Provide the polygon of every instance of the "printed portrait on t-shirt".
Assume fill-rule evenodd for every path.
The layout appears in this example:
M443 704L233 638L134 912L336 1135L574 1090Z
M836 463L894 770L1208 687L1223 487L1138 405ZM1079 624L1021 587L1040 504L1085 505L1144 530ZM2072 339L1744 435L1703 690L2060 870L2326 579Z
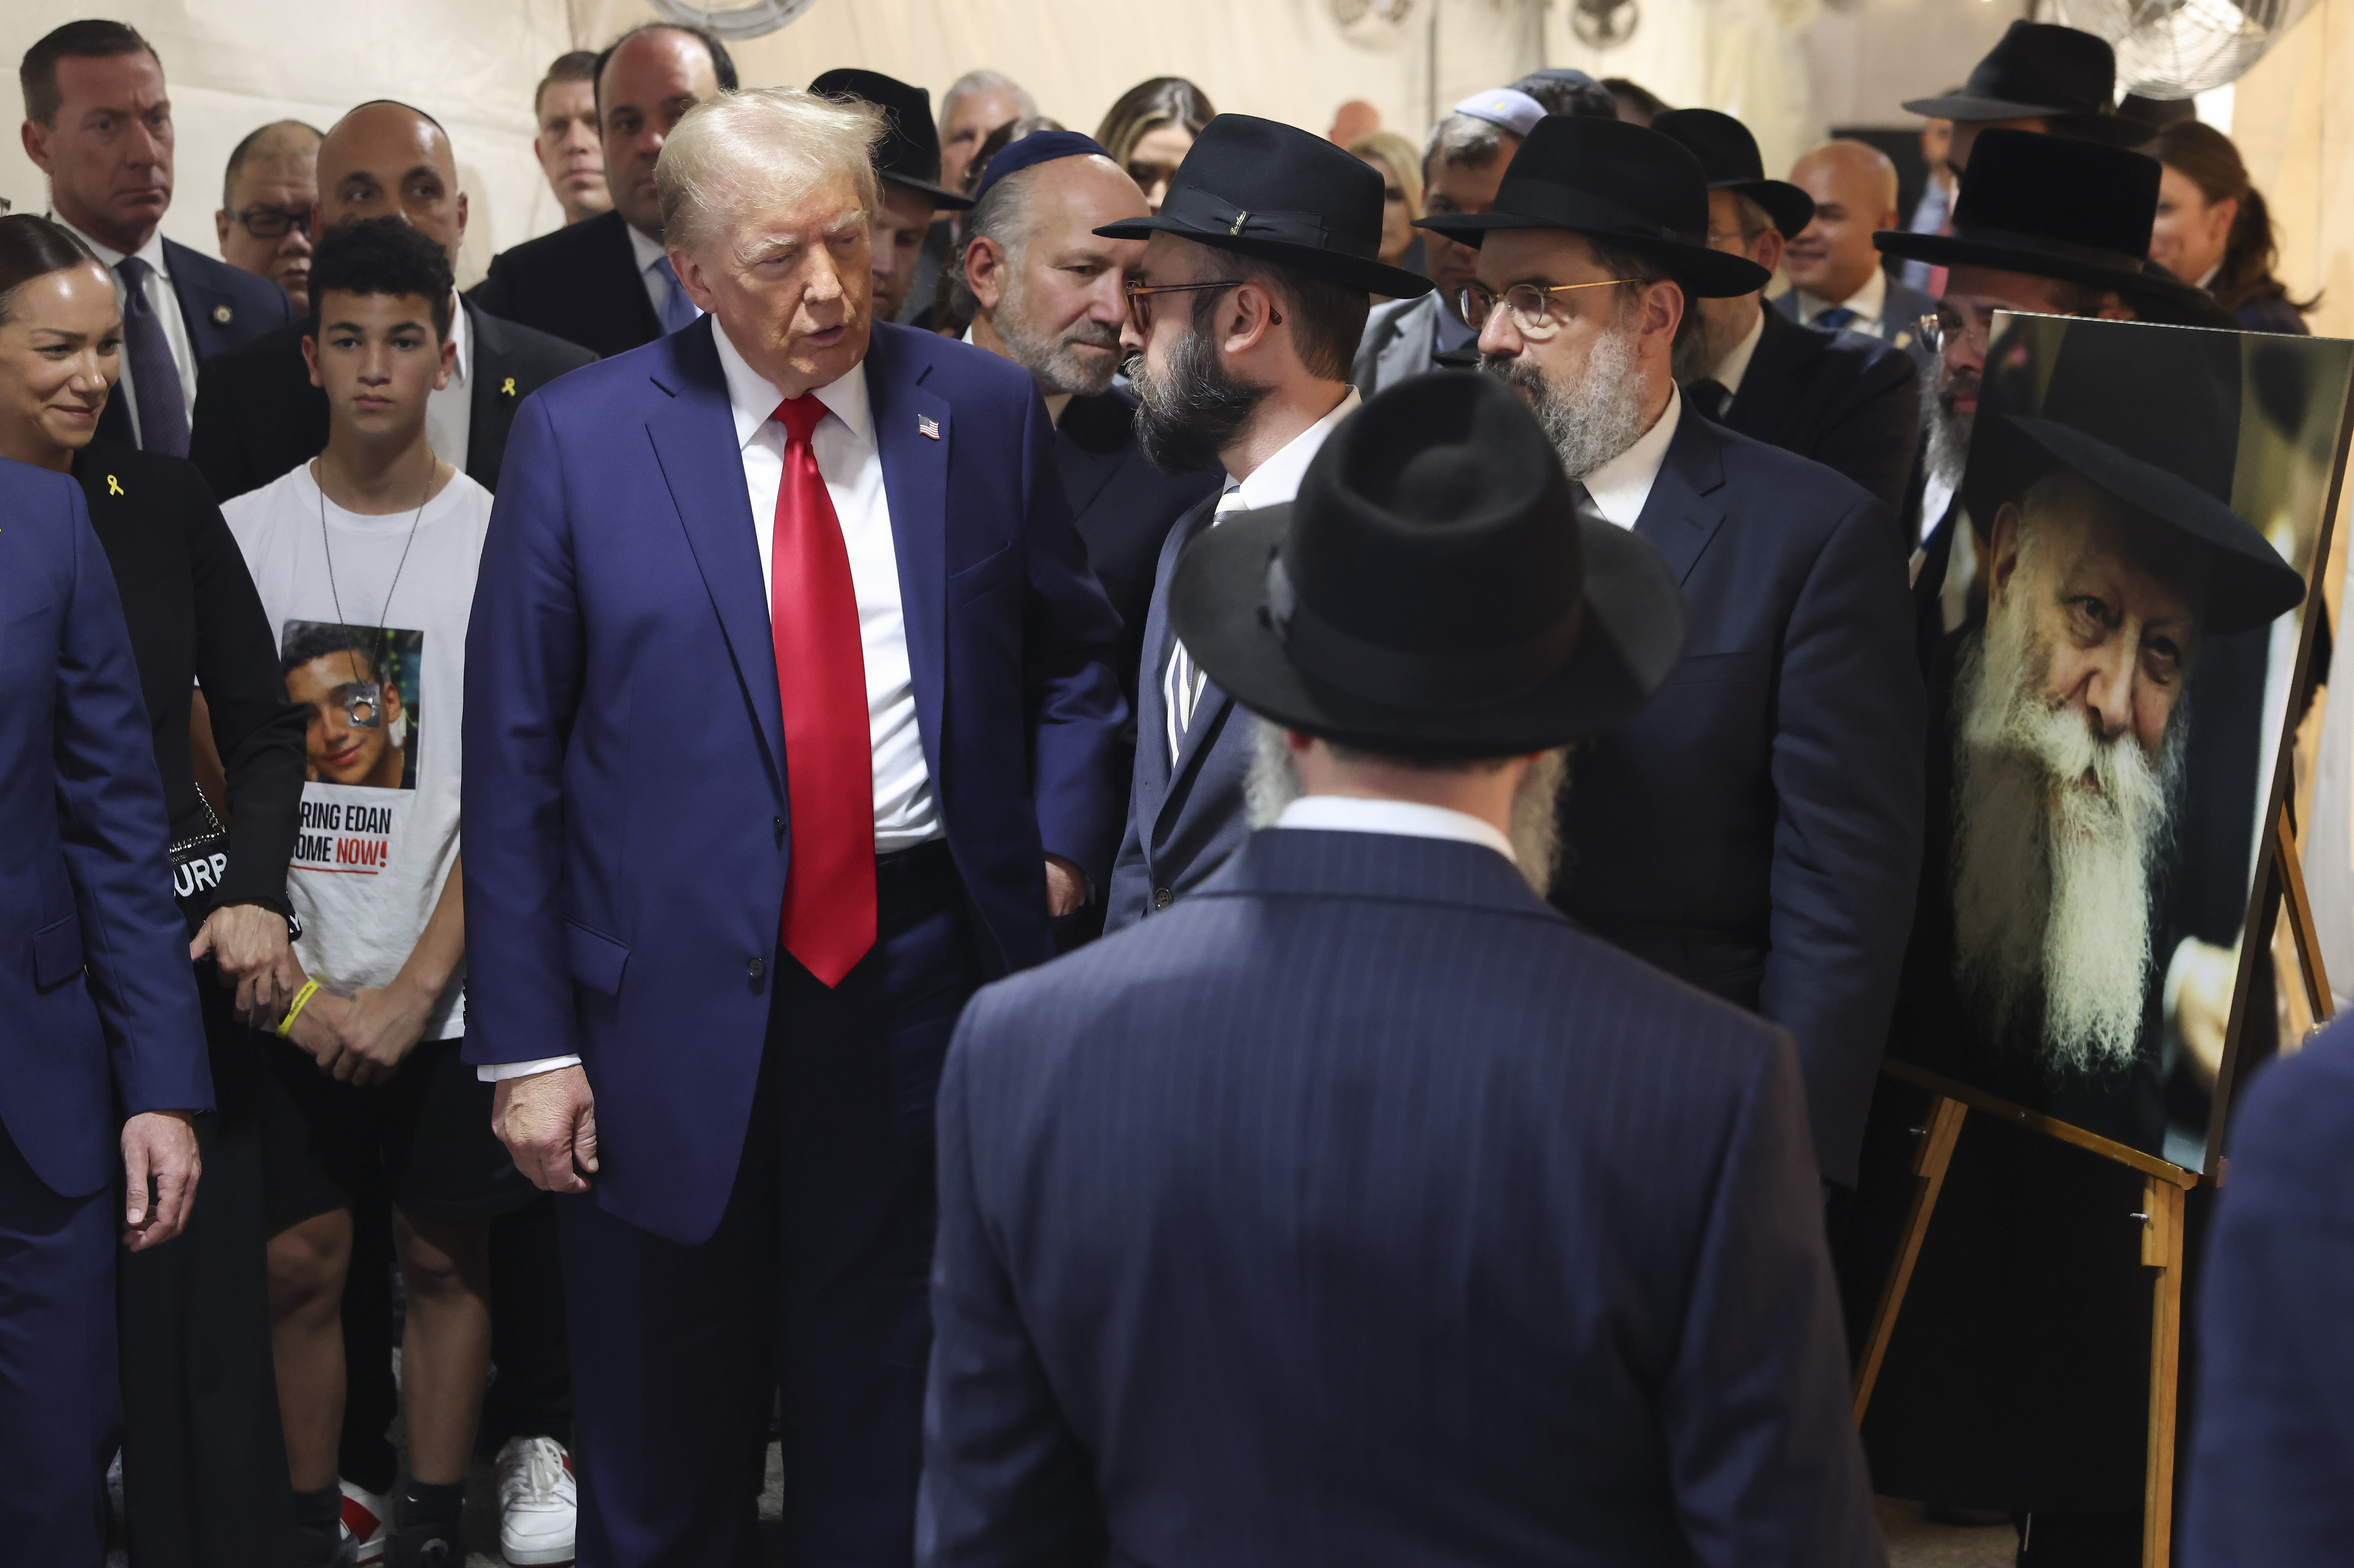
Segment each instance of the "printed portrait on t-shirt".
M289 620L281 631L281 665L289 698L306 714L306 779L315 783L388 789L415 790L419 757L422 637L421 631Z

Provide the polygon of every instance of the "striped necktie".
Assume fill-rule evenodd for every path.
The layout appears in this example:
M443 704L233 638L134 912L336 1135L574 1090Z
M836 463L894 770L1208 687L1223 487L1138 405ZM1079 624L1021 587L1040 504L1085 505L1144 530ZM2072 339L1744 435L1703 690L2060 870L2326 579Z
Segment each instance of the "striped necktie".
M1164 679L1164 699L1171 766L1173 770L1204 683L1204 674L1181 641L1172 637L1172 651ZM1212 521L1212 527L1228 515L1250 509L1240 494L1239 483L1230 483L1218 500Z

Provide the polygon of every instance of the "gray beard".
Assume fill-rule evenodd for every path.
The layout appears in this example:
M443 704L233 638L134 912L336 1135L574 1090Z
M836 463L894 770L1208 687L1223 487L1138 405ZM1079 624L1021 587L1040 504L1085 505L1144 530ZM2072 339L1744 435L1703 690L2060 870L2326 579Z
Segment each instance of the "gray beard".
M1508 838L1512 845L1517 869L1540 897L1549 895L1561 860L1558 805L1568 778L1568 747L1543 753L1514 793ZM1247 821L1254 830L1272 826L1287 806L1302 796L1303 789L1292 763L1283 727L1261 718L1255 719L1253 761L1245 784Z
M1022 271L1018 265L1010 268L1007 288L990 320L1014 362L1028 369L1047 395L1099 396L1108 391L1120 363L1119 329L1084 317L1056 338L1031 332L1025 318L1025 297ZM1082 344L1111 349L1110 355L1082 356L1076 350Z
M1632 446L1644 433L1643 412L1637 394L1635 337L1632 330L1615 330L1596 339L1581 371L1564 387L1556 387L1532 363L1523 357L1484 356L1481 368L1523 394L1571 478L1583 479Z
M1942 399L1933 395L1926 407L1927 439L1926 461L1927 471L1950 486L1958 487L1966 467L1975 418L1947 410Z
M2130 733L2105 745L2081 715L2041 697L2049 651L2035 644L2020 609L2009 609L1965 644L1957 673L1953 897L1956 983L1987 1008L1999 1040L2016 1023L2035 1024L2031 1003L2041 1001L2039 1054L2046 1066L2071 1073L2122 1067L2135 1058L2144 1022L2150 960L2153 874L2169 837L2188 715L2178 706L2155 762ZM2099 783L2097 793L2081 787L2087 773Z

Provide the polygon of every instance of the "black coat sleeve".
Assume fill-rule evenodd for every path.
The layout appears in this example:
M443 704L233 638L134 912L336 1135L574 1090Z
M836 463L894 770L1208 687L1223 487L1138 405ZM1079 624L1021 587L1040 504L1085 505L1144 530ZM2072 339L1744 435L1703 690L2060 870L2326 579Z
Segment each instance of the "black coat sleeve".
M235 355L223 355L210 363L196 405L190 431L188 457L208 485L212 498L229 499L259 488L271 477L260 474L249 444L239 428L239 416L248 399L247 389L241 387Z
M219 904L257 903L284 911L286 874L294 843L305 773L305 715L287 700L273 634L239 546L213 500L192 477L184 510L196 616L195 673L206 701L228 784L230 823L228 869L222 879Z

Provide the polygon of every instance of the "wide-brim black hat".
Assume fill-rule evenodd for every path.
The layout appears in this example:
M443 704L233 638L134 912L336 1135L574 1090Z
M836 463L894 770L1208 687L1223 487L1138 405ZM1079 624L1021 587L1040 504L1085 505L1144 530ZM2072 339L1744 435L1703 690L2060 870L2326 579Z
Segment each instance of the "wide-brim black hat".
M1668 111L1654 117L1650 128L1684 144L1701 163L1712 191L1723 190L1755 200L1786 238L1794 238L1812 222L1816 202L1805 190L1790 183L1766 177L1760 152L1753 135L1736 118L1707 108Z
M2064 133L2118 146L2136 147L2149 140L2150 129L2112 113L2115 81L2115 54L2110 45L2096 36L2062 26L2014 20L1990 52L1975 66L1960 92L1903 102L1903 109L1929 118L1980 122L2045 118Z
M2208 600L2204 624L2211 633L2243 630L2265 624L2304 601L2307 585L2257 529L2231 505L2241 436L2242 335L2135 323L2078 321L2066 323L2037 414L2005 414L2004 424L2027 448L2003 460L2017 480L2056 465L2078 474L2129 509L2136 527L2163 526L2175 535L2163 556L2197 562L2178 569L2193 576Z
M1581 523L1560 460L1521 397L1490 376L1438 371L1386 389L1339 427L1313 460L1291 504L1233 514L1186 548L1171 586L1171 625L1206 673L1247 709L1285 726L1368 749L1470 757L1524 755L1602 733L1630 718L1664 683L1681 657L1688 613L1672 569L1654 546L1599 518Z
M975 205L971 197L939 185L941 160L937 130L926 90L874 71L843 67L824 73L811 82L809 91L824 97L859 99L884 110L887 130L875 152L875 171L882 178L928 196L937 207L964 210Z
M2158 161L2134 151L2016 129L1981 132L1959 183L1947 235L1886 229L1873 236L1882 252L1941 266L1980 266L2115 290L2140 313L2170 320L2199 320L2213 312L2202 292L2146 264L2162 173Z
M1163 231L1205 245L1281 262L1348 287L1393 297L1418 297L1434 287L1429 278L1378 261L1385 182L1369 164L1321 137L1278 122L1232 113L1216 115L1204 126L1172 176L1159 213L1097 228L1099 237L1140 239Z
M1696 297L1732 297L1765 288L1772 275L1746 258L1708 248L1708 181L1700 162L1681 143L1647 127L1592 117L1548 115L1532 129L1509 164L1492 205L1484 214L1436 214L1417 225L1477 247L1489 232L1505 229L1556 229L1582 233L1659 265Z

